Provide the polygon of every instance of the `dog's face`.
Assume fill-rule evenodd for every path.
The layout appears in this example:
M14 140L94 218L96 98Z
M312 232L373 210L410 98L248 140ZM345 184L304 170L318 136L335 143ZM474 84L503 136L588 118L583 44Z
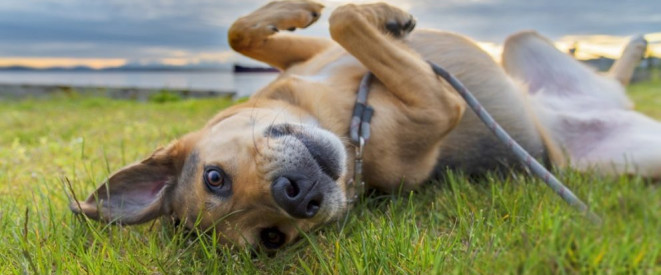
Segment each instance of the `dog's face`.
M300 112L283 109L244 107L240 106L223 112L202 130L188 135L164 149L157 150L151 157L138 164L131 165L117 172L84 202L72 204L72 209L93 218L131 224L144 222L161 215L171 215L191 228L195 227L215 233L222 242L243 246L254 246L269 249L278 248L295 239L299 231L306 231L341 214L346 206L345 184L346 172L346 154L344 145L337 136L318 127L314 119Z

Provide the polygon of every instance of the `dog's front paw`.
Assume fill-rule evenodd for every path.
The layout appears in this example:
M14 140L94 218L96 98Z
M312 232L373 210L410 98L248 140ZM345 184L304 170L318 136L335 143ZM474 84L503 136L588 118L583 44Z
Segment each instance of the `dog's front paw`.
M271 32L276 32L280 30L286 30L293 31L298 28L306 28L318 20L324 7L322 4L312 1L302 0L304 1L280 1L272 2L257 10L252 17L256 20L261 21L256 25L267 27Z
M266 38L282 30L286 30L293 31L298 28L305 28L312 24L318 20L324 7L323 5L312 1L301 0L303 1L282 1L272 2L260 8L249 15L239 18L230 28L228 32L228 39L231 47L238 52L242 52L248 49L266 41Z
M359 16L363 18L373 25L382 32L398 38L402 37L409 33L415 28L416 22L411 14L398 8L385 3L376 3L360 5L349 4L339 7L331 16L330 22L336 21L349 20L353 16Z

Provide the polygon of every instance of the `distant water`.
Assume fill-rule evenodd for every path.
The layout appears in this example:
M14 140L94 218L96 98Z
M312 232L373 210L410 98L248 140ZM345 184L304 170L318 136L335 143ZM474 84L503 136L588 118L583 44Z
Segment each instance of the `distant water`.
M277 77L277 73L245 73L235 74L231 72L208 71L202 72L197 71L191 72L116 72L64 72L20 71L0 71L0 84L25 84L48 85L86 86L105 87L129 87L158 89L163 88L201 90L236 91L239 97L250 95L263 87Z

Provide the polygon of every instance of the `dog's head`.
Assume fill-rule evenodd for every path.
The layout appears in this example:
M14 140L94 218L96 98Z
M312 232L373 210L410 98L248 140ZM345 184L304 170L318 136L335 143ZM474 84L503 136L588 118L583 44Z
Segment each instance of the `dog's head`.
M315 119L291 106L265 108L245 103L222 112L203 129L189 134L162 149L158 149L147 159L123 168L116 172L83 202L73 202L71 206L73 211L95 219L126 224L142 223L163 215L170 216L185 223L187 227L213 231L222 242L242 246L254 246L273 250L297 238L299 230L304 231L339 216L346 207L345 183L346 173L346 154L344 145L338 136L319 127Z

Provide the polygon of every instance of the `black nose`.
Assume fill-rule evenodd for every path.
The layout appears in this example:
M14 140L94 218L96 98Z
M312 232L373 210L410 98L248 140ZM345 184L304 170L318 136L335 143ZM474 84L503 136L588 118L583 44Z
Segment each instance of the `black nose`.
M310 180L304 176L296 175L290 175L286 176L280 176L273 181L271 191L276 203L289 214L293 217L304 219L311 218L316 215L320 208L323 198L323 194L320 189L318 182Z

